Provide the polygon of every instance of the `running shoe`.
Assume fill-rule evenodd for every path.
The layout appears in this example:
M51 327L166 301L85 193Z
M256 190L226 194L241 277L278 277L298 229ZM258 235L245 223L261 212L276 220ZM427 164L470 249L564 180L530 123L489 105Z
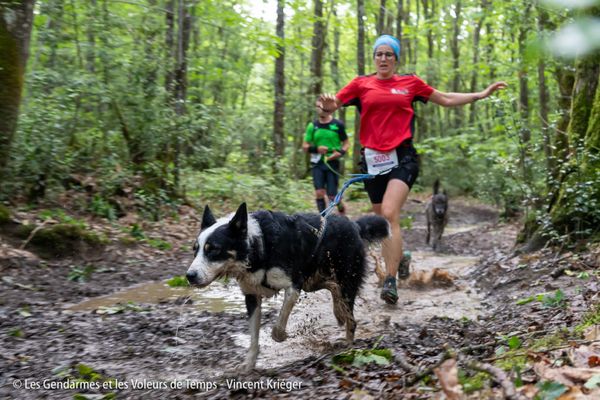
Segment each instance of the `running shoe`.
M396 304L398 299L397 289L396 278L392 276L388 276L385 280L383 286L380 298L388 304Z

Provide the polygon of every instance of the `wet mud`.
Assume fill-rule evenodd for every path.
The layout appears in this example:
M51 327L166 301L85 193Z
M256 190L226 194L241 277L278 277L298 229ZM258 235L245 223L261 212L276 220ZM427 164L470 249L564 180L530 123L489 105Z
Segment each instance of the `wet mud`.
M184 274L191 259L188 239L197 233L198 219L184 215L176 223L182 240L173 240L173 250L159 251L150 247L133 249L116 246L94 260L42 260L28 254L2 265L0 313L0 397L13 399L70 398L77 394L92 398L108 397L149 399L176 398L306 398L349 398L357 393L370 398L397 398L409 392L406 371L398 361L386 366L369 365L341 372L331 367L331 356L346 349L340 341L345 335L334 319L329 292L303 293L288 322L288 341L275 343L269 335L283 297L277 296L264 302L260 341L261 350L255 371L245 377L233 371L244 359L249 342L243 297L235 282L216 282L204 289L172 288L165 284L166 278ZM424 199L415 198L406 206L413 225L404 231L405 246L412 251L411 279L399 284L399 300L397 306L387 306L379 298L379 280L374 271L378 260L378 248L371 249L369 259L371 272L356 302L355 314L358 324L354 348L386 347L403 360L422 367L436 362L446 347L473 347L475 353L487 354L494 349L483 345L498 332L524 328L506 300L521 296L541 273L531 272L529 276L517 277L506 272L517 267L508 261L518 226L498 221L495 209L458 198L451 203L450 221L438 252L433 252L425 243ZM70 280L74 266L93 263L94 271L85 281ZM431 273L436 270L450 278L438 283ZM577 318L576 312L567 310L560 318ZM534 313L524 326L535 326ZM581 307L588 300L582 292ZM68 381L73 387L61 387ZM426 392L419 398L430 398Z

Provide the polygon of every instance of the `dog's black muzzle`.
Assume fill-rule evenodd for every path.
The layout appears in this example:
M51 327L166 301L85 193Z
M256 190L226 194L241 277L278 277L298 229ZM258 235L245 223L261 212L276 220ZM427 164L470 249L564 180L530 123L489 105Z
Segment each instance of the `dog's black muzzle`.
M186 273L186 277L188 281L191 285L198 285L198 275L196 271L189 271Z

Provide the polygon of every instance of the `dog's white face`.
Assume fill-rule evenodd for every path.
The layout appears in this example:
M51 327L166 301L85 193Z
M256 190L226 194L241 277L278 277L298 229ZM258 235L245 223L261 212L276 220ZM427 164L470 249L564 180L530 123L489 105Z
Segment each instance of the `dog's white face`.
M204 211L201 227L201 231L194 245L194 259L187 272L186 276L190 284L201 287L205 287L218 278L241 268L246 268L249 248L248 231L248 218L246 205L242 204L235 214L216 220L207 206Z

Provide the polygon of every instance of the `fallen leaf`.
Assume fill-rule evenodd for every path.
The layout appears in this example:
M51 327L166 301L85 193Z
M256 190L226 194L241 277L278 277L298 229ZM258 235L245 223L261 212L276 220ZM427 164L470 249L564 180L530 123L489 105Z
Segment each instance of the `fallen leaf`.
M595 325L588 327L584 332L584 338L587 340L599 340L600 338L600 325Z
M448 359L438 367L434 369L434 372L438 378L440 385L448 400L460 400L464 395L458 380L458 372L455 359Z
M593 367L600 366L600 344L593 344L589 346L584 345L574 348L569 349L568 354L571 363L574 367L581 368Z

